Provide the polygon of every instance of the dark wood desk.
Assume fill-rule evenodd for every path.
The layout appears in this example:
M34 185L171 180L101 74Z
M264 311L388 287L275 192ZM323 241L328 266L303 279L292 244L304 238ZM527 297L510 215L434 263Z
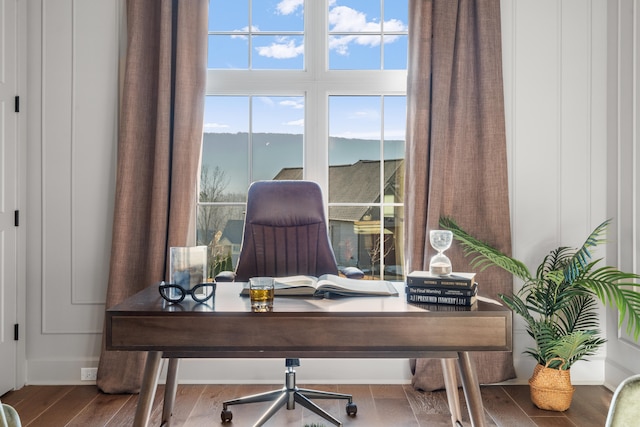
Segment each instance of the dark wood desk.
M156 390L162 358L170 358L162 421L169 425L177 384L177 361L181 358L412 358L442 358L448 398L454 424L460 417L455 367L456 359L473 426L485 426L484 413L474 364L468 352L475 351L509 351L512 347L512 312L500 304L480 300L472 310L453 310L447 306L420 307L406 302L403 285L399 284L400 297L354 297L335 299L323 299L292 297L276 297L273 313L252 313L248 298L239 297L241 283L220 283L217 288L215 301L208 305L185 301L177 305L166 304L154 285L106 311L106 346L108 350L149 351L134 426L146 426Z

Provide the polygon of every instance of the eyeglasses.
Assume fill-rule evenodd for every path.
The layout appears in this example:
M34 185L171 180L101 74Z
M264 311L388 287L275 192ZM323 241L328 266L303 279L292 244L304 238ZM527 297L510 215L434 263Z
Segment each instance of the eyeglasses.
M185 289L181 286L176 284L165 284L165 282L161 282L159 286L159 292L163 299L171 303L178 303L184 300L185 296L189 295L197 302L202 303L207 301L215 294L216 284L215 282L207 283L201 283L189 289Z

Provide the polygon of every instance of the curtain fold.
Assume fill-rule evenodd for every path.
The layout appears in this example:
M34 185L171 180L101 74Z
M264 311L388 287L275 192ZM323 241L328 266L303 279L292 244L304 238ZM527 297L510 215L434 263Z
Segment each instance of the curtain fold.
M117 163L113 234L106 308L113 306L146 287L166 278L168 247L188 245L193 223L202 136L206 73L208 0L128 0L126 7L127 31L127 49L121 101ZM105 351L104 335L96 385L105 393L137 393L140 389L146 352L121 352Z
M409 53L405 188L405 242L406 272L429 269L429 258L435 253L429 242L429 230L438 228L440 215L451 216L468 232L507 253L511 254L511 244L501 51L500 0L409 0ZM480 383L493 383L516 377L511 352L473 353ZM439 360L418 359L411 361L414 388L433 390L445 387ZM497 268L491 268L477 274L480 296L497 299L497 293L511 293L513 276ZM473 271L456 242L446 254L451 258L454 271Z

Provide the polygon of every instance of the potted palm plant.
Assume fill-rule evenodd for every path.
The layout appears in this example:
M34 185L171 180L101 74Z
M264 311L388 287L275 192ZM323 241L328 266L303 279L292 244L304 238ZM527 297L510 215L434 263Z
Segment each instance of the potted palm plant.
M470 265L480 271L490 266L496 266L509 272L523 281L523 286L512 294L500 294L499 298L525 321L528 334L533 338L534 345L524 351L538 362L530 381L532 402L542 409L564 411L570 406L573 388L570 384L570 368L576 362L594 354L607 341L600 336L597 307L599 301L617 308L620 314L619 327L627 320L627 333L632 333L636 341L640 333L640 293L632 288L637 285L634 281L640 278L637 274L623 272L612 266L598 266L601 259L592 260L591 250L604 242L603 236L611 220L605 221L594 229L580 248L560 247L552 250L545 256L533 275L523 262L512 258L466 233L451 217L442 217L440 221L440 226L453 232L454 239L462 245L465 256L473 256Z

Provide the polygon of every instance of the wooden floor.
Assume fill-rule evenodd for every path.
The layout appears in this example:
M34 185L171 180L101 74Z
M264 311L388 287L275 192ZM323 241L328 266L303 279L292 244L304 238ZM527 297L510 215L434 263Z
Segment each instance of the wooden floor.
M26 386L19 390L9 392L0 398L3 403L12 405L20 415L23 426L92 426L131 426L138 395L104 395L93 385L71 386ZM451 426L445 392L418 392L408 385L324 385L308 387L353 394L358 410L357 417L348 417L344 411L344 403L330 400L316 402L343 421L345 427L359 426L374 427L396 427ZM566 426L603 427L613 393L602 386L577 386L570 409L562 413L539 410L530 403L528 386L512 386L485 386L481 388L488 426L520 427L529 426L562 427ZM220 419L221 402L227 399L273 389L281 386L217 385L180 385L173 420L173 426L223 426ZM316 415L298 405L295 410L282 410L265 425L273 427L302 427L316 423L320 426L331 426ZM269 404L257 403L233 407L233 422L223 425L230 427L250 427ZM152 414L152 425L159 426L163 387L160 385ZM469 426L468 416L464 416L464 425Z

